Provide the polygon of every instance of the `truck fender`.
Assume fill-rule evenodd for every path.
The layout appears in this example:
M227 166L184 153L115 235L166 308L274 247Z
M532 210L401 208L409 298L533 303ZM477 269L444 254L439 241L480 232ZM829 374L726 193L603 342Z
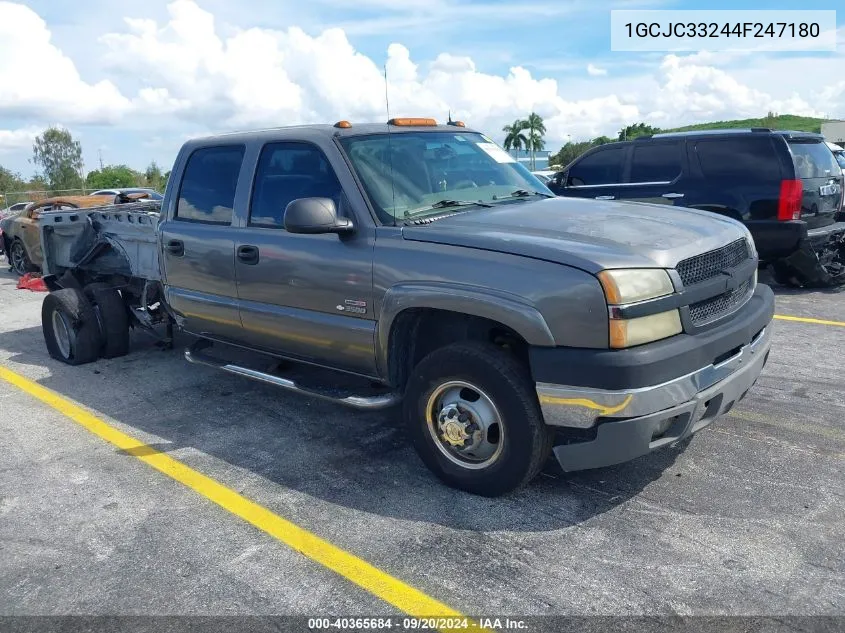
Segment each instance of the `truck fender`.
M545 320L537 309L518 296L488 289L480 289L476 286L437 282L415 282L399 284L388 289L383 298L376 330L376 360L380 374L388 375L390 334L394 320L402 312L409 309L436 309L480 317L499 322L518 333L529 345L555 346L554 338Z

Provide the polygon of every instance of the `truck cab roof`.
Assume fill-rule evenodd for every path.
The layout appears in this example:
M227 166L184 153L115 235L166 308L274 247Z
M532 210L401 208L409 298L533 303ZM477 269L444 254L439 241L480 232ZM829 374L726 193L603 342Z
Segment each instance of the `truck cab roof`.
M393 134L436 132L461 133L481 133L476 130L463 126L448 124L422 125L389 125L385 123L377 123L370 122L359 124L351 123L349 127L340 127L336 124L306 124L226 133L195 138L188 141L185 146L203 146L210 145L216 142L249 141L260 139L277 138L281 139L291 137L299 138L330 137L342 138L367 135L388 133Z

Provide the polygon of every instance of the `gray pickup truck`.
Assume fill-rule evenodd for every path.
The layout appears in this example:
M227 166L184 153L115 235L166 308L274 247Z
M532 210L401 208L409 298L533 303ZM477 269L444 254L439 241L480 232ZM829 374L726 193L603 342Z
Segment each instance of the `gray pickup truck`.
M130 328L145 328L172 342L174 326L196 339L185 352L187 360L361 409L400 408L411 439L423 462L449 486L488 496L505 494L533 479L553 452L565 472L618 464L687 438L732 408L755 383L769 355L774 300L771 288L757 283L757 252L748 230L739 222L704 212L646 204L558 198L487 137L458 123L439 125L429 119L392 120L386 124L312 125L216 136L187 142L178 155L159 212L125 208L82 214L55 212L41 227L48 293L42 307L43 333L51 357L74 365L128 353ZM294 378L302 366L325 376L323 382ZM252 358L278 359L288 370L269 369Z

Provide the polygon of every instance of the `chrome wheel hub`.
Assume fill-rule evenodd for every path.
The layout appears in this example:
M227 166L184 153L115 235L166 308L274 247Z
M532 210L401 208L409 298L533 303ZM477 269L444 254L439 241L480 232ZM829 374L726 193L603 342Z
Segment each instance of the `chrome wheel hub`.
M479 444L482 436L479 426L472 420L472 411L462 410L457 403L448 403L441 411L438 417L438 425L443 441L455 447L468 448Z
M465 468L476 469L488 467L500 457L502 451L504 436L504 430L498 410L490 397L477 387L469 383L461 381L450 381L435 389L427 403L427 420L429 431L439 450L451 461Z

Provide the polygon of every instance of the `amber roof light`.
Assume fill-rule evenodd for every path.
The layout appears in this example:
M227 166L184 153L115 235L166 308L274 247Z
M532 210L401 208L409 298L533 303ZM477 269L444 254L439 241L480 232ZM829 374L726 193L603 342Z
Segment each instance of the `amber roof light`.
M342 120L335 123L334 127L339 128L351 128L352 126L350 122L346 120Z
M436 126L437 122L432 118L393 118L388 121L388 125L399 126Z

